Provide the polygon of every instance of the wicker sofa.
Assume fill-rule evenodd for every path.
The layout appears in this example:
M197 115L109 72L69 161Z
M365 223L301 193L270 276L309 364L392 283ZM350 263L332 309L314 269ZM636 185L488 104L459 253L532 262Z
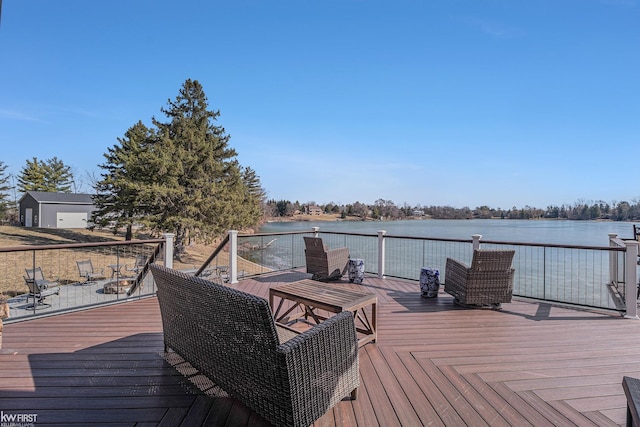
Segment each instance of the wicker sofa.
M473 255L473 259L470 267L454 259L447 258L445 273L445 291L453 296L457 302L463 305L474 306L490 305L497 308L503 303L511 302L513 289L514 273L512 266L515 250L475 249Z
M163 324L165 351L170 348L228 393L242 402L276 426L309 426L338 402L349 395L355 400L359 384L358 347L353 315L349 312L342 312L299 335L274 323L268 302L263 298L154 264L150 266L157 286L157 293Z
M349 249L345 247L344 248L328 249L324 244L321 238L313 237L304 237L305 247L305 256L307 272L312 274L312 279L317 280L325 280L327 281L340 279L346 272L349 260Z

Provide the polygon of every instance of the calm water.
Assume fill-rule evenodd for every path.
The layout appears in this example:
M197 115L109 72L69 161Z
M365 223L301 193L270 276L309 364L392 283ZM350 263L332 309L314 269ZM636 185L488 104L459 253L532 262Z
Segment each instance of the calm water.
M379 230L385 230L388 235L445 238L469 239L472 234L481 234L485 240L531 243L552 243L556 244L608 246L608 233L617 233L620 238L630 238L634 235L632 223L622 222L573 221L557 220L475 220L420 220L386 221L379 222L363 221L326 222L322 221L269 223L261 228L259 232L282 232L308 230L315 226L320 227L320 231L332 231L375 234Z

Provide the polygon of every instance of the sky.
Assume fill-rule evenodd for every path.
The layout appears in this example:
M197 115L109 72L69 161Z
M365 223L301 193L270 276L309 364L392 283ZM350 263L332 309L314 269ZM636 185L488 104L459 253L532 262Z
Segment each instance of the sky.
M241 165L256 170L269 199L342 204L392 200L396 205L511 208L529 206L538 207L604 200L609 203L640 199L640 0L178 0L53 0L3 0L0 27L0 159L15 177L32 157L44 160L56 157L72 168L80 192L92 192L91 179L100 175L105 153L139 120L150 127L152 118L166 119L161 109L177 96L186 79L198 80L203 86L211 109L220 111L217 124L224 127Z

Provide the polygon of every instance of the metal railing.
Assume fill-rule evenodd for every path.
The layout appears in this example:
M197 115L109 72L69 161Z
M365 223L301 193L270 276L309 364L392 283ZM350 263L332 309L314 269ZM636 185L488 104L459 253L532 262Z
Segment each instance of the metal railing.
M254 265L254 274L301 268L305 266L303 236L320 236L329 248L348 247L352 258L365 259L365 271L370 274L414 280L418 280L422 266L439 269L443 282L446 261L449 257L470 264L474 247L495 248L516 250L513 265L515 269L514 296L624 312L629 317L637 317L637 303L636 298L637 280L636 261L638 254L638 242L616 239L617 244L609 246L590 246L494 241L483 241L480 235L474 235L469 239L428 238L408 236L391 236L380 230L377 235L337 232L321 232L316 226L312 230L286 233L262 233L250 235L240 235L236 232L230 232L230 250L229 259L238 259L237 263L248 262Z
M155 285L151 277L147 277L148 264L158 259L164 259L167 238L158 239L106 242L18 246L0 248L0 265L2 265L0 277L0 288L8 298L9 316L6 322L84 308L97 305L114 303L155 294ZM45 298L40 298L29 290L29 284L33 289L34 283L29 273L37 270L42 271L47 289ZM78 262L90 261L96 276L88 280L80 275ZM143 257L146 261L143 266L136 266L136 260Z
M348 247L351 257L365 260L365 272L378 275L418 281L422 267L437 268L443 282L446 259L451 258L470 264L474 248L498 248L515 250L513 265L515 269L514 296L589 307L617 310L637 319L637 272L638 242L619 239L611 234L609 247L494 241L483 241L479 234L467 239L430 238L407 236L391 236L381 229L377 234L323 232L316 227L311 230L285 233L263 233L244 235L232 230L201 267L193 266L193 274L200 275L212 270L225 272L224 280L236 284L239 277L250 277L272 272L299 269L305 266L303 236L320 236L329 248ZM150 263L157 257L169 267L173 266L173 235L165 234L163 239L114 242L0 248L0 264L6 267L0 278L0 284L5 290L10 282L25 291L25 270L40 267L47 276L60 284L60 293L46 298L47 306L41 307L22 293L9 301L12 319L125 300L129 298L153 295L156 287L151 277L146 277L147 265L139 275L132 275L128 267L133 266L137 255L146 254ZM79 278L76 261L90 258L96 268L105 271L105 281L84 284ZM133 279L133 294L105 292L105 282L117 282L122 279Z
M624 249L624 252L620 251L611 251L609 259L609 281L614 291L625 304L627 317L637 317L637 301L640 294L640 283L638 280L638 265L640 265L639 250L639 242L636 240L618 238L616 233L610 233L609 238L611 248Z

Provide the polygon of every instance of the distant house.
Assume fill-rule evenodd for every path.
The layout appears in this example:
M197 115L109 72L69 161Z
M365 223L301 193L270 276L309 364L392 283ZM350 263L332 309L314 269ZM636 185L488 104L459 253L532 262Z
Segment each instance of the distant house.
M19 202L19 212L21 225L28 227L57 228L87 228L91 212L95 210L91 194L65 193L27 191Z
M307 209L308 209L308 214L311 215L321 215L323 212L321 208L319 206L315 205L309 205Z

